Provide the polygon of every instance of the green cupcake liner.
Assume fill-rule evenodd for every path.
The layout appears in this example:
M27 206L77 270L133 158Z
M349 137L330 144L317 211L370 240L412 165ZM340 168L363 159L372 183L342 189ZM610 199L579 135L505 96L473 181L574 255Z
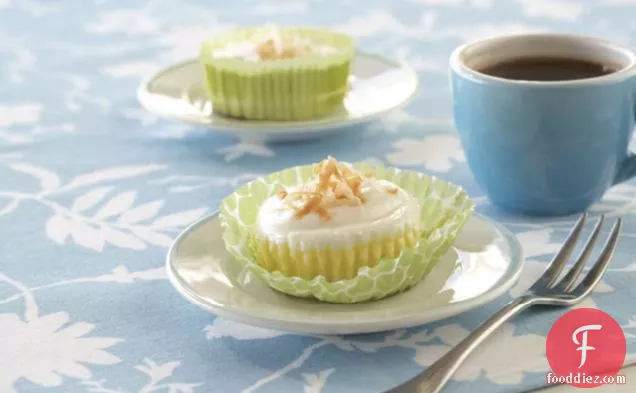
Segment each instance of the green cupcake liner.
M343 101L348 88L348 78L355 53L354 41L345 35L321 28L297 28L287 27L278 29L282 35L292 35L311 39L318 43L331 46L337 49L337 53L325 55L314 54L301 56L297 58L252 62L229 58L215 58L212 53L230 43L250 39L262 28L246 28L226 34L203 43L200 54L200 60L203 67L206 92L213 105L215 111L229 116L257 120L301 120L323 116L335 110Z
M310 181L314 176L312 164L283 170L253 181L241 187L223 200L220 210L221 222L224 230L223 237L228 251L272 288L287 294L300 297L313 297L319 300L334 303L354 303L383 298L410 288L429 274L441 257L452 245L458 233L473 212L474 204L461 187L424 174L392 168L374 167L364 164L355 164L355 168L366 171L373 170L377 178L391 181L418 199L421 205L421 236L416 246L405 250L396 258L386 258L372 268L362 267L355 278L333 282L329 282L321 275L310 280L285 276L278 271L268 272L256 263L250 242L260 206L270 197L276 194L281 186L289 187Z

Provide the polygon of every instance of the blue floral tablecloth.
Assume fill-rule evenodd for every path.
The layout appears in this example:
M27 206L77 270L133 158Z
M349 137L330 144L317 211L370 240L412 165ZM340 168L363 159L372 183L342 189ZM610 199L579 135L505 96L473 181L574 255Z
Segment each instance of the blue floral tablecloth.
M463 42L488 35L543 30L577 32L607 37L634 46L636 1L624 0L395 0L235 0L141 1L105 0L0 0L0 321L0 392L178 393L203 392L349 393L376 392L395 386L427 366L504 303L527 287L545 266L572 223L572 217L544 220L508 216L492 207L473 182L453 126L446 67L449 51ZM347 160L375 160L396 166L425 171L465 186L478 203L478 211L501 221L518 234L528 259L524 275L509 295L469 313L425 327L337 339L304 337L237 324L211 315L185 301L169 286L163 266L166 247L183 227L212 209L236 186L263 173L322 158L328 154ZM200 39L236 25L268 22L327 25L357 36L361 48L406 62L421 73L421 89L410 106L373 124L357 127L340 136L304 144L256 144L220 137L209 131L159 119L139 108L134 92L141 78L162 65L196 55ZM548 365L544 355L545 335L562 310L529 315L507 326L460 370L447 392L519 392L544 385ZM625 328L629 353L636 354L636 182L616 187L592 210L626 218L622 240L613 265L595 295L580 307L598 307L611 314Z

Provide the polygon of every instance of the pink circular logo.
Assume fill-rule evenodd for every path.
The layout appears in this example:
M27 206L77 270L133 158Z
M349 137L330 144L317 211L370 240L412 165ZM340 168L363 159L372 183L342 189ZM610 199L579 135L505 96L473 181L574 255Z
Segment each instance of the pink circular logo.
M611 381L618 373L623 365L626 354L626 342L624 333L619 324L608 314L597 309L583 308L570 311L559 318L552 327L547 337L546 346L546 355L555 377L555 383L567 383L575 387L588 388L599 386Z

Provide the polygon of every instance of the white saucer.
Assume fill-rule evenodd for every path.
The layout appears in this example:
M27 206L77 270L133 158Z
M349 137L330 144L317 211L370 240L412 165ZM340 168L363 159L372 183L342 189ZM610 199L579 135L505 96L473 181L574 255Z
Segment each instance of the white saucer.
M138 90L138 98L142 106L154 114L213 129L217 132L245 139L254 139L272 141L301 140L320 137L344 131L350 126L375 119L394 109L404 106L416 92L418 83L418 74L407 67L399 65L381 57L363 53L358 53L355 59L350 80L350 89L342 106L333 113L318 119L306 121L253 121L224 117L213 112L211 102L207 99L202 82L203 76L198 60L194 59L172 65L160 71L143 83Z
M219 219L214 213L192 225L176 238L167 255L167 270L171 283L187 299L219 316L257 326L285 331L312 334L352 334L374 332L420 325L458 314L488 302L503 294L515 283L522 269L522 256L521 247L515 236L494 221L478 215L473 216L460 234L453 249L445 255L434 270L423 282L403 293L379 301L347 305L331 304L288 296L271 289L257 277L231 258L224 248Z

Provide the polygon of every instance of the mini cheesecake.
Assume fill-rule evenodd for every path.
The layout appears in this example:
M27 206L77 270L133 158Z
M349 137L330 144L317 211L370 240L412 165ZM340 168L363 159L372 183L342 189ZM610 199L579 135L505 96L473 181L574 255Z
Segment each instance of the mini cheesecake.
M348 87L348 78L355 52L354 41L346 35L322 28L265 26L237 30L204 42L201 49L200 58L204 73L206 91L215 111L228 116L256 120L300 120L321 117L332 112L342 104Z
M375 266L383 258L398 256L404 248L414 246L418 239L420 220L420 206L417 199L390 181L377 179L371 174L359 172L347 164L340 163L330 157L314 167L316 178L309 182L283 190L268 199L259 209L255 231L255 245L260 265L270 271L277 271L307 279L322 275L330 281L335 281L354 277L362 266Z

